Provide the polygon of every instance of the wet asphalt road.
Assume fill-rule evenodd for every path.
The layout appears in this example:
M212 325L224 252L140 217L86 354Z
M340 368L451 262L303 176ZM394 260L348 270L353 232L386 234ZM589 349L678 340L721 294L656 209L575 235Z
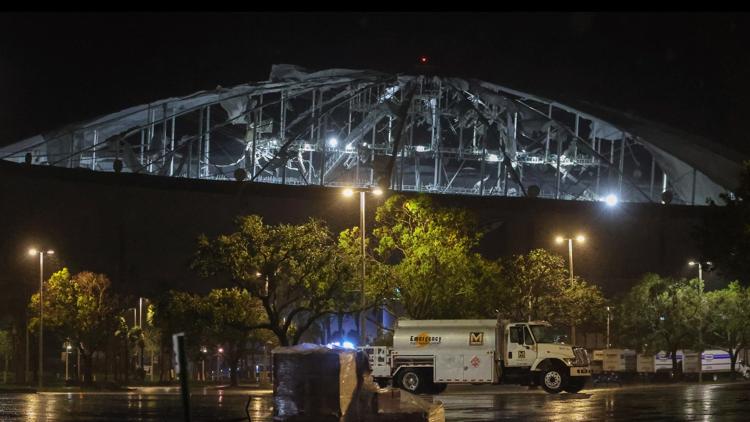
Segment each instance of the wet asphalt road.
M719 421L750 421L750 383L735 384L671 385L597 389L584 390L578 394L549 395L540 390L526 390L520 387L468 386L450 387L445 393L435 397L425 396L427 400L440 400L445 404L447 421L537 420L546 421L630 420ZM144 388L134 392L122 393L78 393L0 394L0 421L182 421L182 412L179 391L173 388ZM232 421L247 420L244 409L248 401L248 391L226 391L206 389L194 391L192 397L193 421ZM272 412L270 391L253 391L249 402L252 421L270 421Z

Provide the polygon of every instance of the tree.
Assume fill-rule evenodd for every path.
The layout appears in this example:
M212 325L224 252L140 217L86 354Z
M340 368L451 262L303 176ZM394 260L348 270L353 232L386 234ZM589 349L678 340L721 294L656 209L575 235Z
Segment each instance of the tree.
M13 352L13 345L11 333L8 330L0 329L0 353L3 357L4 362L3 377L3 383L6 384L7 380L8 369L10 357Z
M707 342L712 346L729 352L732 377L736 375L735 366L739 350L746 348L750 343L750 325L747 320L750 310L750 288L744 288L735 280L726 288L706 293L707 310L706 327L708 335Z
M209 240L204 234L199 238L197 251L192 267L204 276L218 275L228 277L236 287L245 288L252 297L259 299L266 314L266 319L252 327L269 329L276 335L281 345L297 344L302 334L322 316L349 308L355 303L356 293L354 284L356 267L339 247L328 229L322 222L312 219L301 225L280 224L276 225L265 225L260 216L244 216L238 219L238 231Z
M376 212L376 226L373 230L373 245L370 251L372 276L368 281L374 294L397 300L411 318L419 319L432 318L456 318L478 316L478 310L475 303L477 288L493 276L492 267L481 255L472 251L477 245L481 235L474 218L464 210L436 206L426 194L408 198L402 195L396 195L389 198ZM341 243L353 245L358 232L353 229L341 235Z
M561 320L564 314L564 306L561 300L569 279L564 259L543 249L535 249L524 255L516 255L500 260L502 267L502 276L495 279L495 283L491 284L483 296L488 300L487 306L494 306L498 308L502 316L515 320L530 320L543 319L553 322Z
M44 325L73 340L82 358L84 369L84 383L89 384L93 381L92 357L94 352L100 349L115 329L116 320L114 304L117 298L110 292L110 282L106 275L89 272L81 272L71 277L66 267L51 276L44 284ZM39 294L35 293L31 298L30 309L35 316L31 321L31 327L39 327Z
M601 318L605 300L599 288L586 282L579 277L575 277L571 283L568 267L563 257L542 249L535 249L524 255L516 255L501 259L498 264L501 269L498 277L494 278L481 289L480 297L485 314L490 314L492 309L497 309L502 317L518 321L529 320L546 320L555 324L578 324L598 322Z
M186 355L195 357L200 355L200 345L202 333L202 327L196 323L199 319L201 306L198 296L183 291L170 291L156 299L149 316L160 335L159 343L160 347L159 368L160 368L159 381L166 381L167 369L172 367L173 351L172 334L184 332L188 340L185 344L186 348Z
M735 279L747 286L750 280L750 161L745 161L743 165L739 186L732 195L725 194L720 197L726 205L721 207L712 202L708 210L704 213L703 222L693 233L699 244L704 260L710 260L716 264L719 271L729 279Z
M265 320L265 314L260 300L251 296L247 290L235 287L230 289L214 289L206 296L202 298L197 324L203 327L205 335L205 339L213 344L220 344L224 346L224 354L230 369L230 386L238 386L237 368L239 359L247 352L251 342L263 341L268 338L263 334L268 331L256 328Z
M154 369L154 355L159 353L161 346L161 340L163 335L156 323L154 316L155 316L155 307L152 303L147 305L146 319L146 323L143 329L144 352L150 356L149 362L150 368L150 372L153 377Z
M673 371L678 372L676 353L679 349L696 346L697 330L700 313L700 304L698 280L676 280L662 277L656 274L648 274L628 292L617 312L618 316L615 320L619 323L620 342L625 346L651 353L664 349L672 355Z

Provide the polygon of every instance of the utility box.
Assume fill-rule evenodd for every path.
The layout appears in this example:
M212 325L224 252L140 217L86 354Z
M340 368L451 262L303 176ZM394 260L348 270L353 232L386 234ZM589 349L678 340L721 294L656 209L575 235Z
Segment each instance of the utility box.
M636 372L636 353L634 350L624 349L605 349L604 351L603 368L604 372Z
M592 350L592 358L590 362L590 366L591 368L592 374L602 374L603 370L604 350Z
M683 373L688 374L699 373L701 370L701 364L700 353L695 351L691 351L685 350L683 356L682 367Z
M637 373L656 373L655 362L655 356L650 354L637 354Z

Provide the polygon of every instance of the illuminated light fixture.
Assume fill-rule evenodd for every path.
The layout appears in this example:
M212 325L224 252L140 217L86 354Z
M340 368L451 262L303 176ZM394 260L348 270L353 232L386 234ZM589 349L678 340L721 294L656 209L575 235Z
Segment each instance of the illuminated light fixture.
M338 342L339 341L335 342L328 343L327 342L326 347L331 348L337 347L341 347L349 349L355 349L354 344L350 341L346 340L348 341Z
M688 265L689 264L691 266L697 265L696 264L696 262L694 261L689 261Z
M556 243L560 244L563 243L564 239L562 236L557 236L555 240L556 242Z
M429 62L429 58L427 56L423 55L419 57L419 60L420 64L427 64Z
M223 353L224 351L224 349L220 347L218 350L218 353Z
M614 206L618 204L619 200L617 196L613 194L610 194L606 196L604 202L609 206Z
M36 255L42 252L34 248L32 248L28 250L28 254L31 255ZM48 250L44 253L48 255L52 255L56 252L53 250Z
M374 195L379 196L383 194L383 190L381 188L377 187L373 189L372 192Z
M578 235L576 238L577 241L580 242L585 242L585 237L582 235Z
M347 188L343 190L343 195L347 197L349 197L353 196L354 192L353 189L349 188Z
M338 144L338 139L334 137L330 137L327 142L330 147L336 147Z

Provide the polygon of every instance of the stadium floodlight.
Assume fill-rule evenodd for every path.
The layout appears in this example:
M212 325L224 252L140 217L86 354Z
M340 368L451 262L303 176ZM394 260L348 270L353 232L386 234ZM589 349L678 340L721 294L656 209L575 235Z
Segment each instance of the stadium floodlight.
M336 147L338 144L338 139L336 137L332 137L327 140L329 147Z
M619 199L616 195L612 194L610 194L605 197L605 203L609 206L611 207L617 205L619 201Z

